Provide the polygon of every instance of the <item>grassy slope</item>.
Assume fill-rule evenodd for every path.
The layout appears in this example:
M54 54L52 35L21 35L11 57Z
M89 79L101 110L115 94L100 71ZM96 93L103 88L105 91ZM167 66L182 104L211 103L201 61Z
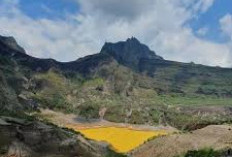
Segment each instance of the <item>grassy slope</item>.
M38 84L42 84L40 88L36 89L37 91L33 98L37 100L44 107L49 107L55 109L63 110L65 112L73 112L87 118L97 118L99 117L98 113L100 109L106 107L105 119L112 121L121 122L137 123L140 124L148 123L152 125L161 123L164 124L170 124L180 128L184 128L193 127L190 125L198 125L198 123L204 125L208 123L213 124L222 123L231 121L231 117L223 113L204 115L205 114L199 115L195 113L180 112L177 108L183 108L188 111L188 109L199 107L209 107L214 106L223 107L232 105L232 98L224 97L219 97L215 95L181 94L173 93L159 94L156 90L151 88L149 89L140 85L140 81L144 80L134 73L127 71L129 69L122 67L118 67L113 70L107 71L103 70L98 72L92 79L84 79L80 77L76 77L68 78L58 72L52 70L45 73L34 75L34 81ZM105 75L111 78L102 76L102 71L112 73ZM112 69L116 65L111 65Z

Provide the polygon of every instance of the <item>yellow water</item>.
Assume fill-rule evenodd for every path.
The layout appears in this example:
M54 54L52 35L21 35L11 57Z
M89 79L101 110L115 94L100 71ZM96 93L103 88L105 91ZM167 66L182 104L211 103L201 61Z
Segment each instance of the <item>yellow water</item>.
M68 128L72 128L79 132L81 132L85 137L98 141L104 141L110 144L114 150L118 151L116 152L124 153L128 152L141 145L150 138L151 138L168 134L164 130L150 131L135 130L130 128L116 127L104 127L96 128L80 129L73 127L68 126L70 127Z

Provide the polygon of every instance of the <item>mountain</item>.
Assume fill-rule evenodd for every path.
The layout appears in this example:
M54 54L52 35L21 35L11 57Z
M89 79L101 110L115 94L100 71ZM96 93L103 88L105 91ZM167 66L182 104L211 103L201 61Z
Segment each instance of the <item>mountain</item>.
M150 50L146 45L142 44L134 37L130 38L123 42L113 43L105 43L100 52L96 54L84 57L72 62L64 63L58 62L52 59L41 59L32 57L24 53L24 51L15 41L12 37L1 37L0 43L1 45L1 55L12 58L22 65L34 71L47 71L52 68L61 70L65 73L78 73L85 77L92 77L92 75L100 75L101 68L105 65L109 65L115 63L129 69L137 75L145 74L148 78L148 80L152 80L153 84L145 84L145 86L151 87L160 93L172 93L195 94L212 95L222 97L231 97L232 95L231 78L232 69L228 68L212 67L190 63L182 63L165 60L161 57L155 54L155 52ZM4 44L11 40L10 44Z
M114 122L151 125L166 125L174 127L180 130L192 131L213 124L218 124L231 123L232 119L232 69L228 68L213 67L191 63L184 63L166 60L159 56L153 51L133 37L126 40L115 43L105 43L99 53L84 57L71 62L64 63L51 59L42 59L33 57L27 54L22 47L19 46L13 37L6 37L0 36L0 138L5 138L0 140L0 156L5 153L14 150L15 152L24 153L34 156L44 156L40 153L42 149L49 156L57 155L66 156L91 156L95 157L102 156L123 156L107 149L105 145L99 145L83 138L82 136L71 133L70 130L62 129L41 120L40 109L48 109L61 112L74 114L78 117L88 121L99 119L103 119ZM29 140L35 138L33 142ZM55 147L50 148L51 144Z
M132 123L139 124L166 124L185 129L193 129L210 124L227 122L231 120L232 106L232 69L228 68L212 67L190 63L183 63L166 60L159 56L153 51L133 37L117 43L105 43L100 52L96 54L84 57L71 62L65 63L59 62L52 59L41 59L30 56L22 49L12 37L1 37L0 44L0 98L0 110L2 114L16 114L20 111L32 111L38 108L47 108L54 109L66 112L71 112L83 117L90 118L99 118L99 111L103 108L107 108L103 118L111 121Z

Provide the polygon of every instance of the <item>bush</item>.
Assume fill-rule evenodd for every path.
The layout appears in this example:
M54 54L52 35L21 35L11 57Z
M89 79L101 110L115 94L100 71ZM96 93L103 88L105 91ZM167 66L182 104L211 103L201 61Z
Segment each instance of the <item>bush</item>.
M123 154L117 153L113 151L108 148L107 153L105 156L106 157L126 157L128 156Z
M80 111L80 112L79 114L88 120L92 118L99 118L99 113L98 115L99 110L99 106L90 104L88 104L81 106Z
M203 149L201 150L197 150L199 151L195 150L189 151L183 156L186 157L217 157L221 156L219 152L217 151L212 150L214 149Z

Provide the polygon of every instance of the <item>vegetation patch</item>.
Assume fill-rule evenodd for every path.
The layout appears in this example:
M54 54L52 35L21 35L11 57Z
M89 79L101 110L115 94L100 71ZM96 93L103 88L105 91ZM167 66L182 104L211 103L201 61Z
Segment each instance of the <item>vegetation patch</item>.
M179 156L177 157L230 157L232 155L232 151L231 149L225 150L215 150L211 148L204 148L206 149L196 150L191 150L186 153L186 154Z

